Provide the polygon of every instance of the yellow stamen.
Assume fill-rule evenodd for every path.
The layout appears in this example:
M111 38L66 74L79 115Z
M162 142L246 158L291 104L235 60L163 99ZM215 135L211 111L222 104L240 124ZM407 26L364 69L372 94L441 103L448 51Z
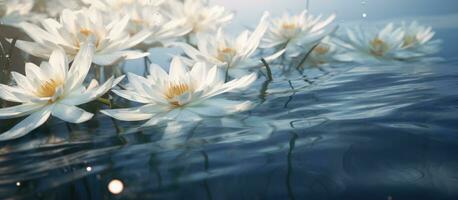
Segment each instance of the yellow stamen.
M62 81L58 80L54 80L52 79L42 84L35 92L38 97L53 97L57 88L62 85Z
M417 42L417 40L415 36L408 35L403 38L403 43L402 47L405 48L410 46Z
M226 47L227 48L219 49L218 52L217 59L221 61L226 61L227 58L232 58L236 53L236 51L234 49Z
M179 96L191 90L190 86L189 86L186 84L178 84L174 85L171 85L167 90L164 95L168 99L170 104L173 108L181 106L178 101L175 100L175 97Z
M288 29L289 30L297 28L295 27L297 26L293 23L284 23L282 26L283 29Z
M135 24L139 25L144 23L145 21L141 19L135 18L130 20Z
M386 53L385 52L389 50L389 46L382 40L377 37L370 42L371 48L372 46L371 54L375 55L376 56L382 56Z
M316 54L321 55L323 55L329 52L330 48L329 45L325 44L319 44L318 46L314 48L313 52Z
M88 29L82 28L82 30L81 28L79 32L86 37L87 37L91 34L93 34L93 32L92 31Z

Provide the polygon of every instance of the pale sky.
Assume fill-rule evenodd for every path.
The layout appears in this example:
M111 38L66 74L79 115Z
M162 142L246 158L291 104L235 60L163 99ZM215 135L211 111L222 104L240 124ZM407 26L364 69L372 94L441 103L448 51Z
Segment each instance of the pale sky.
M452 14L458 14L458 0L310 0L310 11L315 14L326 14L336 13L338 18L337 22L345 22L362 20L363 13L367 13L367 21L375 21L391 19L406 18L416 18L428 16L444 16ZM242 24L248 26L255 24L261 15L263 11L268 10L274 15L280 15L286 11L297 13L301 12L306 6L306 0L209 0L214 4L222 5L232 10L237 12L236 24ZM458 21L450 19L448 23L456 23L458 27Z

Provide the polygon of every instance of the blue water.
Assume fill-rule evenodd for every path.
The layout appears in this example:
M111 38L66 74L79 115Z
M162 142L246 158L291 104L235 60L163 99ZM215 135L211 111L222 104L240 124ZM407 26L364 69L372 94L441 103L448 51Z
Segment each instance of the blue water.
M438 29L437 37L444 41L443 49L439 55L444 60L430 63L415 63L391 65L362 65L352 64L338 65L322 69L309 69L303 74L292 74L287 78L277 74L273 82L266 82L261 76L254 86L240 95L232 94L227 97L249 99L259 104L253 111L222 119L207 119L197 124L170 124L139 130L138 123L127 123L113 120L99 114L92 121L79 125L67 124L55 119L23 138L13 141L0 143L0 199L310 199L413 200L458 199L458 89L457 29L445 27ZM124 182L124 191L118 195L111 194L106 187L113 178ZM84 105L84 109L94 112L106 107L97 103ZM0 121L0 130L3 131L14 125L14 121ZM128 106L127 102L117 99L117 103Z
M256 87L246 92L245 96L263 103L250 112L232 119L209 119L197 125L183 125L179 133L160 127L137 131L134 124L113 121L103 116L82 125L70 125L54 120L26 137L16 141L0 144L0 196L21 198L60 199L70 195L78 199L127 199L136 198L167 199L380 199L387 199L390 195L394 199L456 199L458 195L458 111L458 91L454 89L458 83L458 61L450 59L441 63L398 66L342 66L337 69L331 68L324 72L311 72L307 78L295 77L289 82L285 80L276 80L270 84L264 101ZM126 188L120 196L112 196L106 189L107 183L114 178L122 180ZM99 105L87 105L86 110L96 109ZM93 169L89 172L85 169L89 166Z

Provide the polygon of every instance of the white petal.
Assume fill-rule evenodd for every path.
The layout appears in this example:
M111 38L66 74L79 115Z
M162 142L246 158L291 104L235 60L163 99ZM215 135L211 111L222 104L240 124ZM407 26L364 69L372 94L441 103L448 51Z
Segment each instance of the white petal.
M203 119L198 115L197 114L186 109L182 109L179 113L177 117L175 118L174 119L179 122L186 122L199 121Z
M60 77L64 80L66 80L68 69L68 61L67 57L65 53L62 49L57 49L52 52L49 61L50 65L51 65L55 75L62 76Z
M128 90L112 90L114 93L121 97L129 100L132 101L140 103L151 103L151 100L135 92Z
M46 122L50 116L52 107L48 106L49 107L46 107L41 110L34 113L22 121L6 132L0 135L0 141L10 140L18 138L23 136L40 126Z
M111 78L104 83L104 84L99 87L94 88L90 90L85 91L83 94L73 94L66 96L63 100L62 98L61 102L68 105L79 105L87 103L92 101L103 95L111 89L113 85L114 79L112 76Z
M38 83L34 81L30 82L28 78L23 75L16 72L11 72L12 77L15 81L17 85L18 86L22 88L24 90L30 92L35 91L35 87L38 87L40 86L36 84L40 84L38 81Z
M93 117L93 114L85 111L75 106L67 105L60 103L56 103L52 111L52 115L64 121L66 121L72 123L81 123L85 122L89 120Z
M179 81L186 76L187 72L186 66L183 63L179 57L173 57L170 65L169 76L172 81Z
M167 76L168 78L168 75L162 67L156 64L151 64L149 68L149 74L148 78L152 79L153 82L161 82L166 79Z
M16 47L29 54L40 58L48 58L51 52L51 50L47 48L46 48L40 44L32 42L18 40L16 43Z
M65 91L70 91L77 87L81 86L84 81L91 66L94 53L95 49L94 44L93 44L89 42L84 44L76 56L72 64L68 74L69 74L68 82L65 85Z
M25 103L27 104L23 104L15 106L4 108L0 108L0 119L7 119L20 117L28 115L41 108L45 106L41 104Z
M144 106L138 107L121 109L103 110L101 112L106 115L119 120L126 121L140 121L150 119L155 115L163 110L158 108L156 105L149 104Z
M250 109L254 106L251 102L247 101L241 102L243 101L237 101L222 99L209 99L196 106L190 106L188 109L191 111L200 115L207 116L216 117L223 116L239 112L245 111Z

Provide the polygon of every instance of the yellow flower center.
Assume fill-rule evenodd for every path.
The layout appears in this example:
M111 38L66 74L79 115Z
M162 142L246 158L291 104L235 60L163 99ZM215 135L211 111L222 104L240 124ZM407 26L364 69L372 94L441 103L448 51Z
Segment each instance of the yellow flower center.
M372 54L376 56L382 56L386 53L385 52L389 50L389 46L382 40L380 38L376 37L370 42L371 48L372 46L371 53Z
M169 86L164 95L169 101L170 105L174 108L182 106L178 101L176 101L175 97L177 97L191 90L191 87L186 84L184 84L180 83L182 84L177 84Z
M325 44L319 44L318 46L314 48L313 52L318 55L323 55L329 52L330 48L329 45Z
M131 18L131 22L137 25L140 25L144 23L145 21L141 19L137 18L133 18L132 20Z
M87 37L91 34L93 34L93 32L92 31L88 29L82 28L82 30L81 28L79 32L86 37Z
M52 79L42 84L35 92L38 97L52 97L55 95L56 89L62 85L63 84L62 81L58 80L54 80ZM53 100L50 100L50 104L52 101Z
M282 26L283 29L292 30L290 29L295 29L296 27L297 26L293 23L284 23Z
M217 59L221 61L226 61L230 60L234 55L235 57L236 52L233 48L229 48L228 47L220 49L218 51Z
M402 47L404 48L409 47L415 43L417 42L417 38L416 37L411 35L408 35L403 38L403 43Z

